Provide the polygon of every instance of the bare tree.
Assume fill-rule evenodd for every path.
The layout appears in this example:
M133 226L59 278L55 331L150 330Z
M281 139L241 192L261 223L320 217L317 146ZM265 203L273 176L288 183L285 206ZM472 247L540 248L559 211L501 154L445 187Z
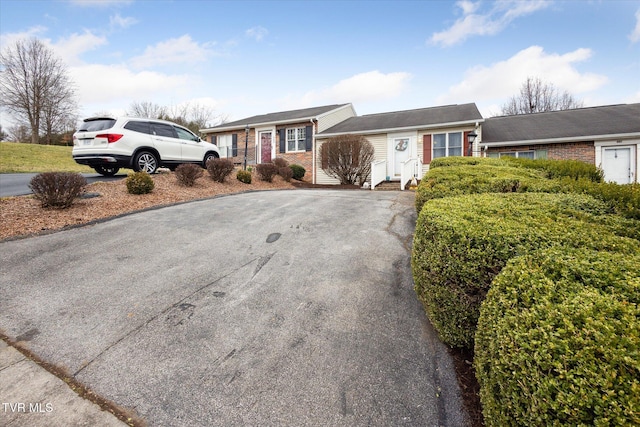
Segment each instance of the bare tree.
M371 163L374 157L374 147L363 135L342 135L331 138L321 145L320 153L322 164L322 168L326 174L338 179L342 185L353 184L357 181L361 187L369 177L371 170Z
M4 141L7 140L8 136L9 135L5 132L4 131L1 124L0 125L0 141Z
M130 106L126 113L128 116L145 118L158 119L166 116L167 112L167 108L163 106L147 101L133 101Z
M521 87L519 94L510 98L502 107L502 115L509 115L527 114L540 112L564 110L583 107L583 102L576 99L567 91L561 92L551 83L544 83L538 78L528 77Z
M31 143L38 143L43 119L52 122L65 113L58 110L64 106L64 111L68 112L75 109L75 95L63 61L54 55L53 51L36 38L18 41L0 54L0 105L21 121L27 122L31 130ZM53 125L45 125L45 129L52 129Z
M214 126L221 123L226 120L226 116L218 113L212 108L202 104L188 102L167 107L146 101L140 102L136 101L132 103L127 111L127 115L138 117L142 117L160 119L171 121L188 128L195 133L199 135L199 130L210 126Z
M20 124L11 126L7 130L7 140L14 142L28 142L31 137L28 125L24 124Z

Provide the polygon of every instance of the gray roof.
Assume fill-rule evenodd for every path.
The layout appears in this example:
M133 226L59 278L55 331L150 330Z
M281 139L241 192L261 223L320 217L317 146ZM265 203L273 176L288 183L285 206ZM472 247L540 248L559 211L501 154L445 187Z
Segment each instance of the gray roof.
M487 118L482 127L482 143L489 143L549 140L559 139L564 140L578 140L582 137L592 137L640 133L640 103L604 106L549 112Z
M394 112L358 116L352 117L318 134L320 136L334 134L385 131L396 129L402 129L428 127L458 123L482 122L483 119L474 102L468 104L443 106Z
M309 120L316 117L349 104L336 104L330 105L294 110L258 115L226 123L207 129L206 130L214 131L217 129L224 129L237 127L240 128L244 128L247 124L253 127L254 125L275 123L282 122L290 122L298 120Z

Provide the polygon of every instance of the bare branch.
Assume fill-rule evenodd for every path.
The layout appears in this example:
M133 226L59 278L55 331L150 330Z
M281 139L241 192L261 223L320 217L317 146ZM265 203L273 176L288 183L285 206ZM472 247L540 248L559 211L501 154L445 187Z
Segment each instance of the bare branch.
M583 102L576 99L566 91L561 94L553 84L543 82L538 78L528 77L521 87L518 95L511 97L502 107L502 114L507 115L528 114L540 112L564 110L583 107Z

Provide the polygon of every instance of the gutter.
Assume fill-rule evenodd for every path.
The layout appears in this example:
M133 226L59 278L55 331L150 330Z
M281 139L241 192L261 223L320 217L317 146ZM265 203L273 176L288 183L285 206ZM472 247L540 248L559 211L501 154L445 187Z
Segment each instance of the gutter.
M478 123L483 123L485 119L479 120L473 119L475 120L456 122L452 122L429 125L418 125L402 127L381 129L361 130L352 130L339 132L323 133L318 134L317 136L322 138L348 134L358 134L365 135L369 134L388 133L425 129L440 129L444 128L466 126L473 125L477 127Z
M625 134L595 135L590 135L570 137L566 137L542 139L508 141L488 142L484 140L480 142L483 146L490 147L519 146L526 145L556 144L560 143L581 142L591 142L607 140L621 139L633 139L635 138L640 139L640 133L629 133Z

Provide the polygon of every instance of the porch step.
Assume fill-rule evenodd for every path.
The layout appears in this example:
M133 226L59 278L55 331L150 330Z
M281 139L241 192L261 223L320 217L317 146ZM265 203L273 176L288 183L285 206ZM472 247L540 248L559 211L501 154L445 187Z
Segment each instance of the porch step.
M384 181L378 184L377 184L374 190L378 191L400 191L400 185L399 181Z

